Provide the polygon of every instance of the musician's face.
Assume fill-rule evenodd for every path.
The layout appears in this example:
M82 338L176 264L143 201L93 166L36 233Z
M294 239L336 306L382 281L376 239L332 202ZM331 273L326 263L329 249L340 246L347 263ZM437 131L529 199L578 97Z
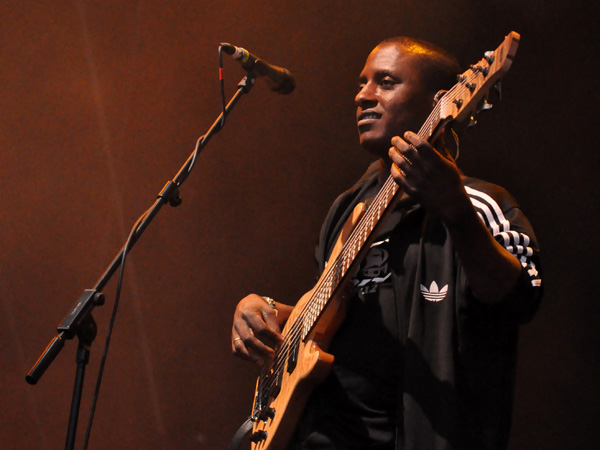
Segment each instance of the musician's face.
M423 61L417 56L396 43L385 43L375 48L369 56L359 78L359 91L355 98L357 109L357 121L360 143L364 148L380 156L387 157L387 151L391 145L390 141L393 136L402 136L405 131L418 131L432 109L434 93L428 91L422 81L420 65Z

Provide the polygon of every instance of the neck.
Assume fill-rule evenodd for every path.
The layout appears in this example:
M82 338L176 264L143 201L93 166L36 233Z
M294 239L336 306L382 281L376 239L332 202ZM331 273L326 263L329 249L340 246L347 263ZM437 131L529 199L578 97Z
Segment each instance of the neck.
M378 177L379 185L383 185L390 175L391 173L391 167L392 163L390 159L386 157L386 158L380 158L379 161L379 173Z

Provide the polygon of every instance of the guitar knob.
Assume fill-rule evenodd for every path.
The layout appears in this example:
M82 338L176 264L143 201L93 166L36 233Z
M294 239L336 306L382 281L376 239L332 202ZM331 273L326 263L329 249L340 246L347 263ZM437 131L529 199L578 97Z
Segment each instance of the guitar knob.
M273 419L275 415L275 409L271 407L265 409L260 412L259 419L266 423L269 419Z
M477 112L480 112L492 109L493 105L486 100L488 99L484 99L478 106L477 108Z
M476 116L474 115L472 115L469 120L467 127L468 128L475 126L477 123L478 122Z
M498 81L494 86L494 90L495 90L499 98L502 99L502 88L501 81Z
M267 438L267 434L265 431L261 430L254 432L250 437L250 441L256 444L257 443L266 439Z

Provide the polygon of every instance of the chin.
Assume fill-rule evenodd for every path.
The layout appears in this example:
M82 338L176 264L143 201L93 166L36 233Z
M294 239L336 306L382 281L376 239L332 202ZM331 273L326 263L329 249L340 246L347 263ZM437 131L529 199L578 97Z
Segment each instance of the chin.
M378 137L370 137L365 134L359 135L359 140L361 147L370 153L383 158L387 158L388 154L388 151L391 146L391 138L389 139Z

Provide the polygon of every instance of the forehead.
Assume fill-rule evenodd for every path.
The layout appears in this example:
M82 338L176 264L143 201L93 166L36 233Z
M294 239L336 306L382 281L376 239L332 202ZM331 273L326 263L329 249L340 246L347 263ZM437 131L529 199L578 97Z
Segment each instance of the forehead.
M415 78L421 71L419 60L419 54L410 49L406 48L398 43L385 43L375 47L368 57L360 76L362 78L372 76L379 73L387 73L391 75L396 75L405 78L414 76Z

